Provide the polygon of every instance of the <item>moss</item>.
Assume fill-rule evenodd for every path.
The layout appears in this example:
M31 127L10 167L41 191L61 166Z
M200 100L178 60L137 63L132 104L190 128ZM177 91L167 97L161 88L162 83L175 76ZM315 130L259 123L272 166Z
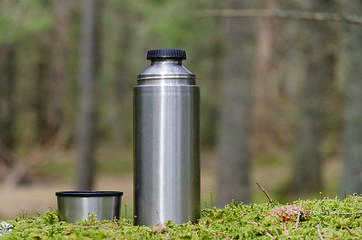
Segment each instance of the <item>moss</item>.
M19 218L6 221L14 226L12 231L0 236L0 239L81 239L216 239L269 239L275 237L279 239L317 239L321 237L339 239L354 239L362 236L362 196L349 196L343 200L329 198L310 200L298 200L290 204L298 205L302 202L302 207L308 211L308 220L297 222L281 222L278 216L267 214L282 204L266 204L268 203L246 205L233 202L222 209L214 208L202 210L202 217L197 224L188 223L179 225L169 222L165 223L168 232L150 234L152 228L143 226L133 226L131 219L122 219L117 222L109 221L96 221L92 219L75 223L68 223L60 221L57 212L47 212L38 217Z

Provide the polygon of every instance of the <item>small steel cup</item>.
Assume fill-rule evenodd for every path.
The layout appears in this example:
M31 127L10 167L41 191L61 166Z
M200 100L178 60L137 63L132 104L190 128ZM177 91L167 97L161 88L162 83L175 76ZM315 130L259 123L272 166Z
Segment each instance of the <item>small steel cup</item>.
M58 209L61 221L72 222L76 222L82 220L87 220L91 214L94 214L97 220L110 220L119 219L121 202L121 197L123 194L123 192L113 191L65 191L61 192L56 192Z

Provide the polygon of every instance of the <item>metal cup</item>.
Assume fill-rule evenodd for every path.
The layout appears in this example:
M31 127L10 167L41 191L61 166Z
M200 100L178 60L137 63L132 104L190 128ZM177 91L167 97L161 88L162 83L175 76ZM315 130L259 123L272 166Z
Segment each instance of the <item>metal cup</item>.
M81 220L85 220L89 219L90 215L93 214L95 215L97 220L110 220L119 219L120 214L121 198L124 192L112 191L65 191L61 192L56 192L58 209L61 221L72 222L76 222Z

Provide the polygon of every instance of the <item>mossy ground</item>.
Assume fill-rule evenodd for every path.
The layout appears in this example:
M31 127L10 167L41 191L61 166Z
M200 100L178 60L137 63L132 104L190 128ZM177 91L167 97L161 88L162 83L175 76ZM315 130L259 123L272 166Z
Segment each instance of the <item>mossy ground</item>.
M347 196L344 200L332 199L298 200L291 204L300 205L309 212L307 220L298 222L294 221L282 222L278 216L267 214L272 210L283 205L265 203L248 205L232 203L221 209L215 208L202 210L202 218L195 224L190 223L179 225L169 222L165 223L167 227L167 232L151 234L151 227L139 226L133 226L131 219L122 219L116 222L110 221L96 221L92 219L75 223L68 223L60 221L57 212L47 212L43 215L38 217L20 218L6 221L14 226L12 231L0 236L0 239L290 239L357 239L362 237L362 196Z

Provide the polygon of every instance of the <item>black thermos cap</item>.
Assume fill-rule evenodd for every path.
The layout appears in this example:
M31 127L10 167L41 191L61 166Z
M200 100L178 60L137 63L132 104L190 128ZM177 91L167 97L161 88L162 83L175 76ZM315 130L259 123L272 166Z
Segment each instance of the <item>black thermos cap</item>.
M175 49L151 49L153 50L149 50L147 54L147 59L164 58L171 58L182 59L186 59L186 54L185 50Z

